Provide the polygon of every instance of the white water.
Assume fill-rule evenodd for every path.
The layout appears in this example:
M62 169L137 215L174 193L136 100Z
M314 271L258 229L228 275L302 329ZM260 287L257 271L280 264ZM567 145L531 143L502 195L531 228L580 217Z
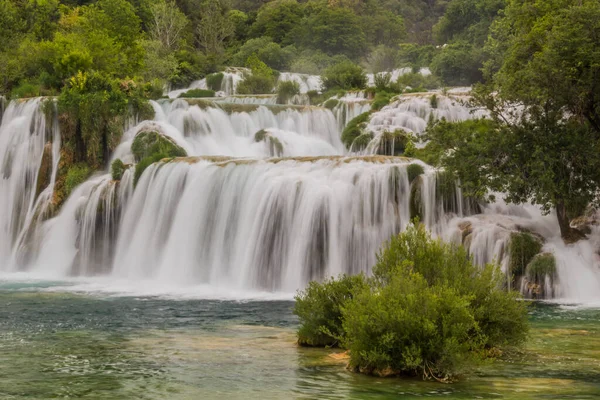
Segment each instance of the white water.
M278 82L283 82L292 81L298 83L300 90L300 94L305 94L311 91L315 91L320 92L322 89L322 80L320 76L286 72L282 72L278 78Z
M345 272L368 271L381 244L392 234L403 230L409 222L410 188L404 159L380 157L362 158L331 157L343 153L337 120L329 110L292 108L276 112L262 105L249 112L228 113L218 108L190 107L184 100L154 104L157 120L144 122L128 131L113 157L128 163L133 161L129 148L136 133L145 128L156 129L171 137L191 155L232 156L244 158L203 158L149 166L134 191L131 169L117 186L108 173L95 175L75 190L56 217L41 223L35 210L48 205L58 164L60 137L55 123L48 123L39 109L40 99L22 103L11 103L4 115L0 131L0 206L0 273L11 273L57 280L78 278L72 290L130 291L147 294L176 292L214 297L246 297L248 293L293 292L310 280ZM463 200L458 189L448 200L437 191L435 171L428 168L421 178L422 219L431 232L447 240L465 243L478 264L497 260L507 269L506 251L511 233L525 228L547 238L544 250L556 254L560 282L554 294L563 301L593 303L600 298L600 261L596 251L600 243L600 227L595 229L589 240L566 246L560 240L554 216L542 216L535 206L509 206L500 202L485 207L480 215ZM423 119L432 114L461 118L470 116L457 106L440 102L436 110L428 109L422 98L409 96L410 107L400 100L385 111L394 127L393 110ZM43 150L51 142L52 180L36 199L35 186ZM272 155L264 142L255 143L254 134L262 128L282 142L286 159L267 159Z

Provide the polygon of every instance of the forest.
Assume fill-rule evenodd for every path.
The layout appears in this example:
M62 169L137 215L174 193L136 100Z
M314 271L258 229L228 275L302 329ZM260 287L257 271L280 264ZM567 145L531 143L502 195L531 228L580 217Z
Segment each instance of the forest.
M161 87L166 84L173 88L185 87L191 82L229 66L245 66L253 53L272 70L314 74L321 74L327 67L346 61L361 65L368 71L379 72L401 66L421 67L430 66L446 85L469 85L482 79L481 68L486 58L483 47L491 23L505 3L500 0L406 1L312 0L238 1L216 0L131 0L70 1L58 0L1 0L0 35L4 39L0 45L0 92L16 97L57 94L75 74L93 71L114 79L132 79Z

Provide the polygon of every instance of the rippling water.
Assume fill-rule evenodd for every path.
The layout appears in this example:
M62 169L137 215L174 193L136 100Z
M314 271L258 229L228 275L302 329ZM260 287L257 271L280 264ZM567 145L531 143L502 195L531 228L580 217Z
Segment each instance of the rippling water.
M534 332L524 352L482 366L464 381L449 385L410 379L377 379L350 373L344 369L344 363L330 356L334 351L298 348L294 343L297 320L292 314L293 303L289 301L227 301L110 296L105 294L81 294L51 290L55 283L0 283L0 399L86 398L91 399L385 399L435 397L449 399L486 398L530 399L600 398L600 310L552 305L535 305L530 313Z

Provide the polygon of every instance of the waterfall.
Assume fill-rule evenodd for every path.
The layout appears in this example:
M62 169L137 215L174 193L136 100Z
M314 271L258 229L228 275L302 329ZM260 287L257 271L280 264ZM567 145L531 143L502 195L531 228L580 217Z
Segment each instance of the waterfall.
M283 72L279 75L278 82L283 82L292 81L298 83L300 90L300 94L305 94L311 91L315 91L320 92L322 89L322 80L320 76L316 75L301 74L297 73Z
M261 130L267 130L277 137L283 144L283 156L326 155L344 154L344 147L340 139L340 133L334 116L329 110L315 107L294 107L278 106L272 109L266 106L252 106L244 111L235 108L229 113L224 109L217 107L200 108L180 99L170 102L163 102L161 112L157 122L163 131L188 151L188 155L220 155L252 157L266 157L270 155L264 144L256 141L255 134Z
M0 130L0 264L13 265L20 260L15 259L18 248L23 247L25 237L31 235L47 211L51 201L60 154L60 135L56 118L51 121L46 120L45 111L52 115L55 111L55 105L51 100L37 99L23 101L12 101L4 112Z
M546 288L555 297L584 302L597 301L600 284L600 257L595 253L600 244L600 228L594 226L588 240L567 246L561 241L555 215L544 215L533 205L479 204L462 196L459 186L425 164L407 158L383 156L347 156L340 140L340 115L325 108L253 104L237 104L177 99L151 103L156 113L154 121L131 122L111 158L132 164L131 144L138 132L154 130L173 139L190 157L150 165L134 188L132 167L126 170L120 182L113 181L108 171L98 172L73 191L58 213L52 208L52 196L60 158L60 138L55 103L41 99L10 102L4 112L0 132L0 273L18 271L47 279L103 277L105 282L127 281L178 287L205 285L230 293L261 291L292 293L309 281L343 273L369 272L380 246L393 234L403 231L416 214L434 236L466 246L477 265L497 261L508 274L510 239L515 232L531 232L544 239L543 251L554 254L557 261L558 282ZM368 127L375 134L390 129L403 129L419 134L429 119L444 118L456 121L484 114L463 102L464 93L459 91L446 95L439 94L434 108L428 94L402 96L371 117ZM339 104L365 106L361 93L342 97ZM417 162L425 172L409 182L408 166ZM272 139L281 144L281 149L273 150Z

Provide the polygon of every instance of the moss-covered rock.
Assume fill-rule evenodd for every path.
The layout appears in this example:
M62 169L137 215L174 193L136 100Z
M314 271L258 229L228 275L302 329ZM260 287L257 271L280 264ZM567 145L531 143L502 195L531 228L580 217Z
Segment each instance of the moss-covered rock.
M409 140L407 134L401 130L397 130L393 132L385 131L380 137L377 154L382 155L392 155L390 156L400 155L404 154L404 152L406 145Z
M50 184L52 176L52 145L49 141L44 147L42 158L38 172L37 180L36 185L36 191L35 198Z
M353 152L356 152L364 150L369 144L373 139L373 138L372 134L367 132L360 135L353 141L351 148Z
M511 234L509 249L509 255L510 259L509 264L511 274L516 278L524 275L527 266L541 250L543 245L540 239L528 232L516 232Z
M214 91L220 91L222 86L222 82L224 77L224 74L219 72L220 73L214 73L207 76L206 77L206 83L208 88Z
M410 199L409 201L410 217L412 221L416 218L422 221L424 216L424 206L422 198L422 190L423 180L421 176L419 176L412 182L411 186Z
M269 146L269 152L270 156L275 157L282 157L283 155L284 147L280 140L276 137L273 136L267 131L263 129L256 133L254 138L256 142L264 142Z
M134 158L137 163L134 176L134 184L136 184L146 168L153 163L167 158L182 157L187 157L186 151L178 145L170 138L156 131L142 131L136 135L131 147Z
M323 107L328 108L326 109L332 110L339 104L339 100L334 98L332 98L328 100L323 104Z
M116 181L120 181L121 180L123 175L127 168L127 167L120 159L116 159L111 165L111 171L112 179Z
M411 183L418 177L423 174L424 174L424 169L422 165L414 163L413 163L407 166L408 181Z
M215 96L215 91L213 90L196 89L192 89L185 92L183 93L178 96L180 98L211 98Z
M549 253L542 253L534 256L527 266L525 271L526 287L526 294L534 298L549 298L553 293L549 293L557 280L556 260L553 254Z
M142 131L136 135L131 147L131 150L134 156L136 162L140 162L144 158L152 156L156 154L163 154L164 158L169 157L186 157L187 155L186 151L178 145L169 137L155 131Z
M349 149L354 141L362 134L367 122L368 122L370 117L370 113L366 112L356 117L350 121L344 130L341 136L341 140L346 146Z

